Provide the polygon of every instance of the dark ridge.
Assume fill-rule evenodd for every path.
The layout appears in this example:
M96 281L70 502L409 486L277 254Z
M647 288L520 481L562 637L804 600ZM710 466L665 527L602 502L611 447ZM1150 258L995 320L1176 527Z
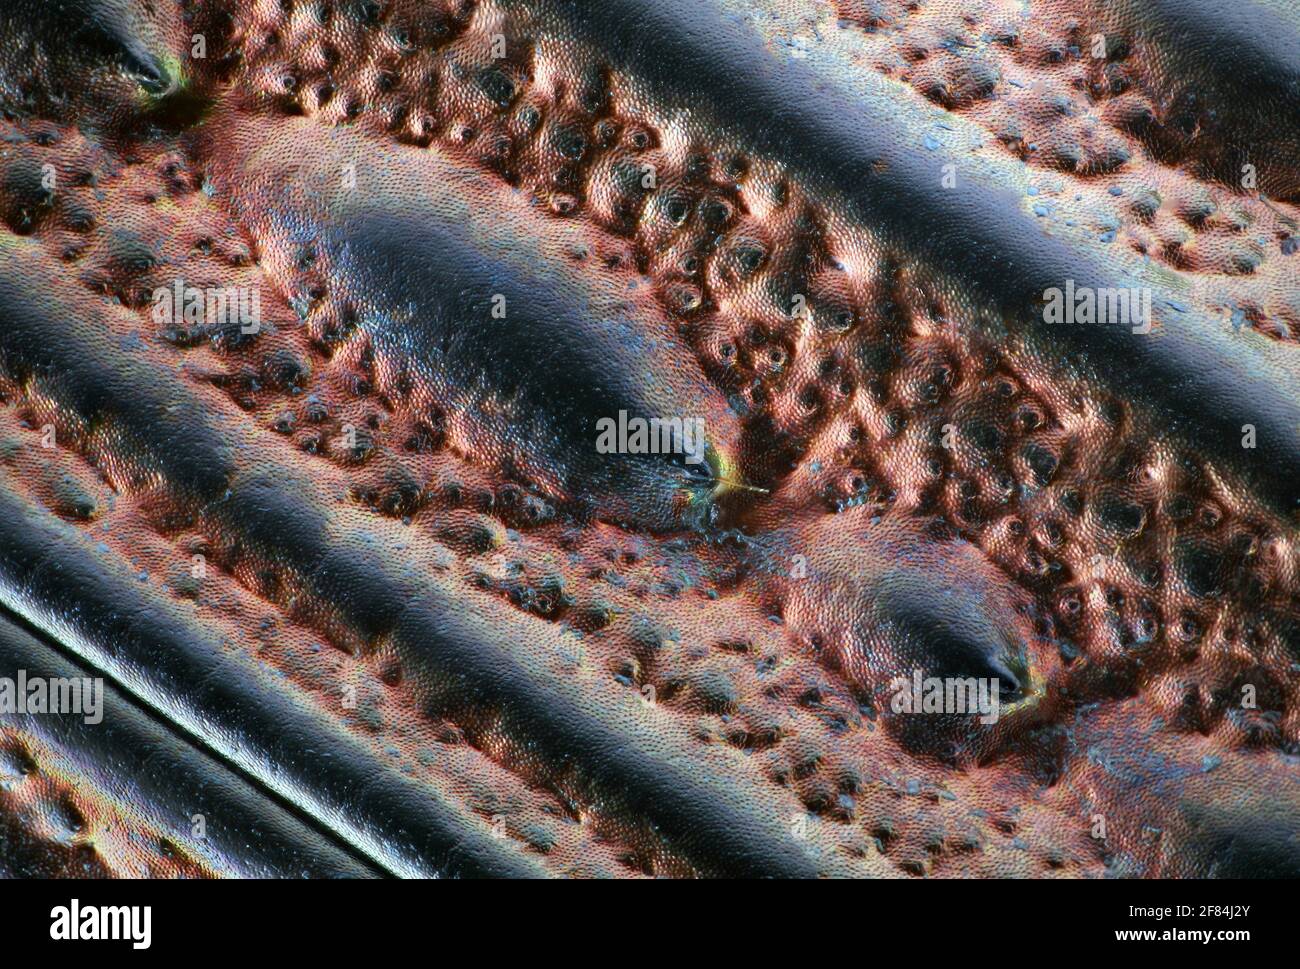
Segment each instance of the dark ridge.
M983 179L962 154L924 151L919 139L929 123L922 109L897 100L866 100L845 75L817 70L818 58L797 59L770 49L747 23L699 0L608 0L596 4L559 0L545 6L560 11L567 31L581 35L615 62L644 80L670 104L746 106L719 119L721 124L765 154L786 163L812 186L824 186L847 202L848 210L865 225L876 227L922 262L954 277L984 303L1059 359L1063 345L1082 353L1082 366L1130 399L1148 401L1157 418L1251 478L1269 499L1288 512L1300 502L1300 453L1294 430L1300 423L1300 386L1276 349L1232 341L1209 321L1177 310L1177 296L1153 285L1153 332L1143 335L1122 326L1049 326L1040 308L1046 291L1073 279L1076 286L1100 289L1138 286L1137 267L1107 260L1099 243L1077 243L1046 233L1016 195ZM956 189L938 190L942 164L956 165ZM1241 448L1242 425L1256 425L1258 448Z
M282 474L242 482L216 512L245 540L267 551L287 547L314 595L335 605L361 634L390 636L406 670L434 694L433 712L458 720L472 719L487 709L499 711L511 737L527 738L528 747L554 764L572 763L599 797L636 816L649 818L665 839L706 871L740 877L775 876L814 877L819 871L778 819L756 808L760 801L747 787L754 779L715 772L684 753L685 737L644 724L635 701L618 707L547 668L529 644L545 633L535 621L486 599L470 608L463 595L411 569L379 547L341 538L327 524L324 499L312 482Z
M448 620L466 609L461 599L412 573L400 573L393 550L326 528L329 500L315 483L282 467L233 480L223 439L210 430L196 433L172 414L200 414L199 402L176 376L125 362L107 350L108 328L91 314L73 312L57 285L38 313L32 295L11 271L0 276L0 349L7 365L67 369L78 392L69 399L80 416L110 416L138 433L141 459L164 470L172 486L186 482L204 498L220 484L220 497L207 503L206 515L295 570L366 635L390 628L402 615L402 642L413 666L456 677L475 693L501 704L506 716L552 758L579 763L607 797L631 802L672 837L693 837L688 847L702 865L737 874L816 875L815 867L779 821L755 809L744 779L712 774L678 763L686 738L656 732L608 708L598 714L570 680L532 671L504 644L526 644L540 634L537 623L500 606L492 620ZM212 724L241 752L350 818L359 818L376 840L410 847L409 864L455 865L462 874L529 874L532 864L430 797L427 789L389 772L377 774L358 745L257 684L257 673L242 669L216 638L84 546L80 532L32 508L12 494L0 495L0 580L7 602L40 603L41 625L60 615L71 615L87 661L105 668L154 706L164 702L186 721ZM334 745L335 757L307 760L302 753ZM0 250L0 267L9 271L14 249ZM28 273L41 261L30 253L24 264ZM664 743L680 748L665 758Z
M1228 5L1214 0L1124 0L1097 4L1102 20L1157 44L1180 69L1182 76L1167 78L1178 87L1194 85L1205 108L1230 117L1235 125L1250 124L1244 134L1257 133L1261 120L1283 131L1293 139L1300 133L1300 14L1292 3L1287 15L1280 12L1285 3L1271 5L1265 0L1243 0ZM1275 164L1297 167L1299 145L1293 140L1288 157L1268 160Z
M592 244L580 234L541 217L528 204L486 178L448 166L435 179L421 180L419 165L430 165L430 153L398 148L379 172L358 172L357 191L312 189L294 170L267 165L235 201L252 223L266 228L265 246L286 245L282 230L264 212L297 210L311 220L314 243L331 267L336 295L359 309L359 325L372 335L382 365L419 377L486 425L517 466L559 478L567 492L605 517L653 528L672 528L682 524L675 500L700 481L671 454L602 454L597 450L598 422L620 414L643 419L702 418L709 445L727 447L739 437L738 422L646 292L619 292L623 278L592 284L588 276L551 255ZM350 133L285 123L268 129L264 143L286 149L267 156L282 159L307 136L314 140L312 172L330 172L364 149ZM491 419L488 412L501 409L508 418Z
M42 390L74 412L87 425L104 422L121 431L127 457L142 461L163 474L179 491L200 503L222 495L234 468L233 450L201 402L186 394L173 395L151 365L119 347L106 321L112 307L68 283L60 267L33 244L12 239L0 245L0 364L14 379L32 378Z
M129 0L8 0L12 18L19 23L34 24L50 41L65 45L80 46L97 57L114 61L139 81L150 94L159 95L166 93L176 82L141 37L141 23Z
M430 789L391 768L377 766L372 755L347 734L269 686L256 667L238 658L223 638L183 615L169 600L93 551L78 530L38 511L7 490L0 490L0 584L5 602L42 628L57 627L82 659L112 677L167 720L203 734L203 740L267 784L274 776L277 790L289 789L319 803L323 821L391 872L474 877L539 877L544 870L509 844L496 840L459 809L439 801Z
M161 823L171 840L199 860L212 857L217 873L249 877L378 877L387 874L286 802L245 777L222 758L178 735L174 724L161 720L139 707L113 683L105 683L101 722L89 726L81 716L19 716L20 725L73 758L113 800L140 807ZM29 678L90 678L103 676L103 671L69 661L62 648L51 647L31 634L17 618L0 612L0 676L14 678L21 668ZM206 824L204 844L196 844L191 835L192 814L203 814Z

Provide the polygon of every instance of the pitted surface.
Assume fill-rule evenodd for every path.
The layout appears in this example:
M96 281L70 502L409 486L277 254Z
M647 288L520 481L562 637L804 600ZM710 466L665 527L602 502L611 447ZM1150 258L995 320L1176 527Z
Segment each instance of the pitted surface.
M258 0L143 13L105 1L103 37L68 55L49 24L2 22L0 150L0 500L12 514L0 542L0 601L277 798L376 869L402 874L1194 876L1297 870L1294 811L1266 811L1242 828L1251 804L1296 804L1300 627L1296 582L1296 333L1294 121L1223 102L1220 125L1186 130L1187 103L1155 93L1202 70L1207 99L1234 90L1201 53L1167 54L1159 30L1099 16L1087 4L923 3L637 3ZM162 862L106 842L75 863L43 804L101 804L143 827L132 843L162 839L91 773L0 793L0 820L26 835L32 857L7 866L63 873L243 874L180 843ZM1044 322L1041 288L1075 269L1079 284L1155 287L1151 333ZM596 451L594 422L619 412L704 418L710 458L700 467ZM891 681L915 670L1002 682L1001 719L907 717L891 707ZM158 292L256 291L261 322L157 310ZM1271 147L1252 190L1233 180L1242 126ZM47 71L21 83L11 63L35 43L42 63L72 64L55 93ZM106 77L101 101L83 104L76 90ZM11 730L14 751L39 743Z

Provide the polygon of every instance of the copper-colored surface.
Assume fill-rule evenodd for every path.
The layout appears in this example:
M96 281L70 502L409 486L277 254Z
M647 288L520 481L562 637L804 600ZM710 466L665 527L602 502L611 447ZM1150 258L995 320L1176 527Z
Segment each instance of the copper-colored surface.
M1134 14L1127 4L748 0L453 0L197 2L178 6L83 0L100 27L71 35L50 12L0 20L0 604L46 648L117 685L121 704L152 710L282 820L255 858L190 830L202 784L124 804L104 745L0 718L0 870L61 875L438 874L529 876L1206 876L1300 872L1300 609L1297 584L1300 287L1296 286L1296 90L1281 82L1248 104L1193 36L1172 44L1160 28L1168 3ZM620 411L704 420L710 447L703 466L597 452L595 420ZM915 672L998 679L1004 691L997 722L897 712L892 681ZM1151 325L1045 322L1045 288L1066 285L1148 290ZM261 325L159 313L158 294L181 288L257 292Z

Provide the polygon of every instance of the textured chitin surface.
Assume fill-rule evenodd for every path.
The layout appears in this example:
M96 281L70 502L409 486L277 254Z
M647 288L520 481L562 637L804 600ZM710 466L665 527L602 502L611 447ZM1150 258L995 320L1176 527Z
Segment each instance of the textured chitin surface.
M1300 253L1300 12L1280 0L914 0L0 0L0 676L103 677L103 721L37 712L0 714L0 871L13 875L917 876L1168 877L1300 875ZM894 679L913 675L998 681L1000 716L907 712ZM703 422L694 454L608 453L596 432L618 416ZM1143 295L1146 316L1053 315L1051 290Z

